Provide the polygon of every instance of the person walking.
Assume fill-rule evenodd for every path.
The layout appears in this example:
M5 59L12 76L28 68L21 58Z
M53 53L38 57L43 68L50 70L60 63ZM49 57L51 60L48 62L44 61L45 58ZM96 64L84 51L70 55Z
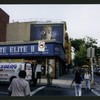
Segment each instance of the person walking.
M8 90L11 92L11 96L29 96L30 94L30 89L29 82L25 80L26 75L26 71L22 70L21 70L18 75L18 77L13 79L9 87L8 86Z
M78 70L77 72L76 70L75 75L75 76L71 84L72 87L72 85L75 81L75 96L81 96L82 94L81 86L82 88L81 83L83 81L81 76Z
M91 90L90 82L91 80L91 74L89 72L90 71L85 72L84 77L84 78L86 85L86 90Z
M47 73L47 85L52 85L52 79L53 81L52 73L51 75L53 68L52 70L52 65L50 64L48 64Z
M41 61L39 61L41 60L37 61L37 63L35 71L35 77L37 80L38 82L38 79L40 84L41 82Z
M35 75L36 63L32 64L32 78L33 86L36 86L37 84L37 77L36 79Z

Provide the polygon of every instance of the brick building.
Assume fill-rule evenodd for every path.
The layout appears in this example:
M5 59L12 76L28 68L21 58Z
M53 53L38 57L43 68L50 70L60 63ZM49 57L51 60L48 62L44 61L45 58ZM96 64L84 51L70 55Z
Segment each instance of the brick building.
M9 22L9 15L0 8L0 42L5 42L6 40L6 31L7 25Z

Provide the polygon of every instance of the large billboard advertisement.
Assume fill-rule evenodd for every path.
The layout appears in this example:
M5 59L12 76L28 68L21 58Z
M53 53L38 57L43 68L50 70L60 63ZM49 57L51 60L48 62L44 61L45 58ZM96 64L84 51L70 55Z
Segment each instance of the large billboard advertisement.
M45 39L49 40L54 39L59 42L63 43L64 31L64 24L62 23L60 24L31 24L30 33L31 31L30 35L30 39L31 41L40 40L45 40Z

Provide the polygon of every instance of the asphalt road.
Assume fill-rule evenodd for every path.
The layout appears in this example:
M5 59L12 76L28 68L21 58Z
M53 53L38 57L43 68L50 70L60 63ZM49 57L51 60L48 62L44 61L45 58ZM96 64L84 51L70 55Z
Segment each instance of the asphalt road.
M75 92L74 87L70 88L63 88L56 86L43 86L39 85L35 86L31 85L30 88L31 86L31 96L74 96L74 90ZM98 93L99 93L100 95L100 88L95 88L94 90L96 91L93 92L94 91L89 91L89 92L84 89L86 88L82 88L82 96L97 96ZM9 85L7 84L0 84L0 96L10 96L8 94L8 90L7 90ZM100 83L100 76L95 75L94 77L97 83ZM95 92L96 92L97 92L96 94Z
M63 88L56 86L35 86L37 87L31 86L31 96L75 96L74 93L74 88ZM8 89L7 91L8 85L0 85L0 96L9 96L8 93ZM82 89L82 96L97 96L91 91L86 91L83 87Z
M74 88L63 88L55 86L46 86L46 87L37 92L33 95L31 96L75 96L74 93L75 89L74 91ZM82 89L82 96L96 96L92 91L88 91L83 88Z

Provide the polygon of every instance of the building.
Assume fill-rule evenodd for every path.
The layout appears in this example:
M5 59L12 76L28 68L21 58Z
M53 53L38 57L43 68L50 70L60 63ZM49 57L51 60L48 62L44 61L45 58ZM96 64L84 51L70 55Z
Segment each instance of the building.
M4 61L4 60L9 62L18 61L26 62L27 61L33 63L34 66L37 60L41 60L42 68L42 77L46 77L46 75L49 69L50 74L53 78L57 78L65 73L66 66L64 65L67 63L65 59L66 59L66 54L68 54L69 50L68 53L65 49L65 41L67 42L65 39L65 33L67 29L66 27L66 23L64 21L58 22L49 22L34 21L32 22L16 22L7 24L7 37L6 35L7 42L5 43L0 43L0 60L1 62ZM50 67L47 66L51 65L50 66Z
M70 64L71 62L71 45L68 34L69 33L65 32L65 38L64 47L66 54L66 59L64 60L67 60L67 64Z
M6 40L6 33L7 25L9 22L9 15L0 8L0 42L5 42Z
M15 23L11 23L7 24L7 30L6 41L14 41L12 42L16 41L14 42L19 41L30 41L30 25L36 23L34 22L13 22Z

